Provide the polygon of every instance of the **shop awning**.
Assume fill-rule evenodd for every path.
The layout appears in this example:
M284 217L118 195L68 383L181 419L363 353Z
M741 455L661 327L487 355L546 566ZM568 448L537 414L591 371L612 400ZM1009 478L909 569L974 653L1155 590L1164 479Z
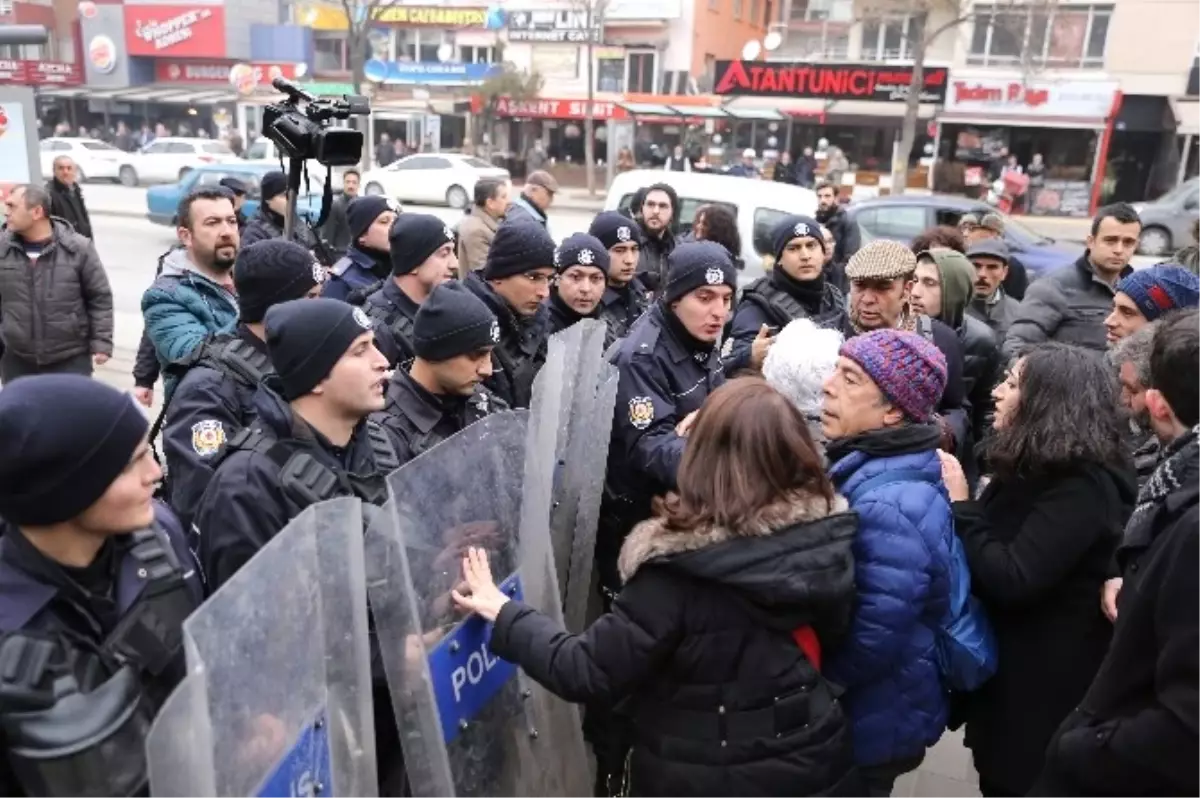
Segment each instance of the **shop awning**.
M732 108L726 107L727 114L740 121L782 121L785 117L778 111L774 109L760 109Z
M38 87L35 89L37 96L48 98L75 98L93 94L85 87L80 86L78 87Z
M651 103L641 103L628 102L616 104L633 116L669 117L673 118L681 116L679 112L668 105Z
M725 119L729 118L730 114L727 110L717 107L709 106L672 106L680 115L694 118L715 119Z
M1059 117L1047 116L1030 117L1022 116L942 113L936 118L940 124L957 124L990 127L1020 127L1062 129L1080 129L1093 130L1106 128L1107 123L1104 118Z
M720 107L712 106L673 105L667 104L624 102L616 104L634 117L645 117L677 119L728 119L731 115L728 110Z

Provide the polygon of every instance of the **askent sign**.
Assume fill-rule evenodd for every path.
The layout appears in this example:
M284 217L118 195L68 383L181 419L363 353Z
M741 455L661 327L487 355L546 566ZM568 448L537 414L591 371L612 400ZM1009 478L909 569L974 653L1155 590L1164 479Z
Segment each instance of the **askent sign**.
M505 97L499 97L496 102L495 112L498 117L507 118L528 118L584 120L587 110L587 100L553 99L525 100L515 100ZM613 102L595 101L592 106L593 118L597 121L624 120L629 118L627 113Z
M718 95L891 102L905 102L912 83L912 67L858 64L811 64L799 62L753 62L736 60L716 62L714 93ZM949 70L944 67L925 67L920 102L941 104L946 98Z

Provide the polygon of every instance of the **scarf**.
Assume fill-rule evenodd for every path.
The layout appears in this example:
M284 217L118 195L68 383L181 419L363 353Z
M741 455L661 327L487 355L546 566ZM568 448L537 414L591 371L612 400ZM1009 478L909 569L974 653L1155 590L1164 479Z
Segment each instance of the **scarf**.
M1158 466L1139 492L1134 510L1126 526L1124 540L1127 546L1148 545L1153 538L1157 520L1164 511L1169 497L1190 487L1194 489L1200 479L1200 425L1197 425L1166 447Z
M909 305L905 304L902 310L900 318L893 329L909 332L915 332L917 327L918 314L913 313ZM857 320L851 317L851 325L856 335L875 331L862 328L859 324Z
M820 314L825 293L825 278L823 272L814 279L809 281L800 281L787 274L781 267L773 269L770 278L771 282L781 290L791 295L803 306L810 316L814 317Z

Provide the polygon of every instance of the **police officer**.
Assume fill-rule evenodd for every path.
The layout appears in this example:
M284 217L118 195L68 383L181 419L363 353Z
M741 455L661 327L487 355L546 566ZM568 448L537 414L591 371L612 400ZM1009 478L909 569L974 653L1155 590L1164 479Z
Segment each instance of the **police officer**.
M493 354L497 368L485 384L511 407L525 408L530 406L534 378L545 360L548 335L548 318L543 302L549 294L549 286L554 273L555 244L543 227L530 221L511 220L498 228L483 270L468 274L463 283L496 315L500 328L500 341Z
M228 176L220 179L218 184L222 187L228 189L231 193L233 197L234 209L240 234L243 231L247 222L247 218L243 211L247 193L247 188L245 184L241 179L232 176Z
M840 330L846 323L846 297L825 277L826 243L821 226L809 216L793 215L781 219L772 232L774 267L769 275L758 279L744 289L733 317L730 334L722 351L727 375L746 369L760 370L771 340L770 330L778 331L795 319L808 318L821 327Z
M606 287L597 316L607 324L606 348L618 339L625 337L636 320L642 316L651 301L648 291L636 274L643 237L641 228L618 211L605 211L595 217L588 232L599 240L609 253L609 268Z
M363 310L337 300L321 299L289 301L272 307L266 314L267 346L277 373L254 396L255 422L231 439L214 462L214 474L196 512L200 558L211 587L219 587L292 519L309 505L337 496L356 495L370 503L381 504L386 495L383 477L399 465L386 433L366 416L383 408L386 360L374 345L374 334Z
M499 323L487 306L459 283L449 282L435 288L417 313L413 329L414 358L409 371L397 370L388 386L384 411L371 415L388 433L400 462L404 463L487 415L507 409L507 405L482 385L492 372L492 352L500 337Z
M146 792L145 735L157 710L185 672L180 633L183 621L202 600L203 586L179 525L168 509L152 499L161 472L150 451L147 420L131 398L97 381L75 375L45 375L16 380L0 394L0 631L0 795L131 795Z
M609 263L609 255L602 243L592 235L584 233L576 233L564 240L555 251L554 261L556 273L549 296L544 302L548 317L548 335L552 335L586 318L595 318L604 292Z
M413 358L412 327L418 309L435 287L455 277L457 273L454 233L441 219L429 214L406 213L396 218L390 230L390 249L391 275L380 288L367 297L363 309L376 327L378 346L393 367L403 367Z
M348 205L346 211L347 224L352 242L345 254L330 269L330 276L322 290L322 296L360 304L369 294L378 289L391 273L390 246L389 233L399 211L390 199L377 195L356 197Z
M259 384L273 371L265 341L266 335L263 319L269 307L278 303L318 294L325 271L301 245L274 238L240 250L232 274L240 308L240 320L234 332L210 338L184 361L168 366L167 373L182 377L164 409L163 444L167 467L166 497L188 531L198 503L211 477L213 460L224 443L253 420L253 397Z

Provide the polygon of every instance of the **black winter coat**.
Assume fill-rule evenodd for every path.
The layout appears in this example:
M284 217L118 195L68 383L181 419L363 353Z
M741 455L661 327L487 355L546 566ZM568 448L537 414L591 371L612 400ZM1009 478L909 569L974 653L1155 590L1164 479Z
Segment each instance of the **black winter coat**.
M677 245L676 237L669 229L664 231L660 237L646 229L643 223L639 220L643 234L643 242L640 249L639 261L636 270L636 277L648 290L657 294L662 291L666 281L668 267L667 258Z
M628 779L628 795L805 795L857 792L849 728L835 686L823 679L792 637L792 630L810 624L827 651L847 629L854 599L851 543L858 523L841 497L830 514L824 499L807 497L765 509L755 522L738 531L708 527L686 532L669 531L660 518L644 522L630 535L621 552L621 569L627 583L608 612L581 635L570 635L549 618L516 601L505 604L496 621L490 646L497 655L520 664L526 673L568 701L610 703L626 698L634 729Z
M1083 696L1104 657L1111 635L1111 625L1100 610L1100 594L1111 558L1132 507L1135 489L1132 474L1084 463L1034 479L993 479L977 502L954 503L955 524L970 566L973 592L982 600L997 637L999 656L998 673L968 699L966 739L982 781L1013 795L1026 795L1042 768L1044 751L1055 730Z
M51 203L51 215L56 216L70 223L76 232L88 239L94 238L88 210L84 201L81 189L77 183L69 186L61 182L56 177L46 183L46 189L50 195Z
M970 315L965 315L957 331L963 351L963 381L964 392L971 405L971 419L975 442L982 441L990 428L994 414L994 404L991 393L1003 376L1003 365L1000 349L1002 343L986 323Z

